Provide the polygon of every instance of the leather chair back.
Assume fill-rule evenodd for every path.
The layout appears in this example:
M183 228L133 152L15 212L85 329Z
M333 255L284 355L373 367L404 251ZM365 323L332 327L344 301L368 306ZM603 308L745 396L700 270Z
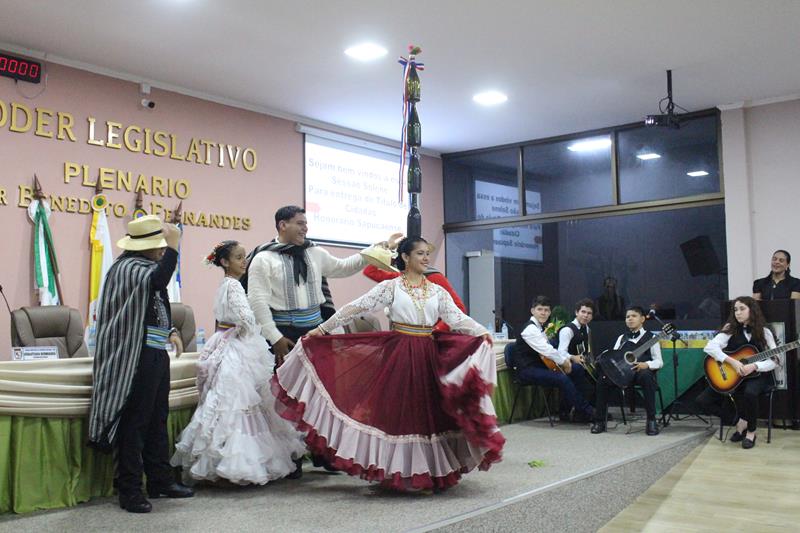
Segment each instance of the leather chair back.
M89 355L84 339L84 326L78 310L63 306L43 306L39 307L23 307L12 312L11 323L11 332L12 346L24 347L29 346L58 346L59 358L85 357Z
M193 311L190 306L182 303L170 303L171 315L173 326L179 331L185 352L193 352L197 351L196 336L196 325Z

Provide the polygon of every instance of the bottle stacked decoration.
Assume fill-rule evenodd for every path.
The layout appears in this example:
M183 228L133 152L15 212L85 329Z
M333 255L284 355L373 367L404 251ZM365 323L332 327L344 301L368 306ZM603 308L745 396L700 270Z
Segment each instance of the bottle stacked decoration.
M419 210L419 196L422 186L422 173L420 165L418 149L421 145L421 125L416 105L421 100L421 84L418 71L424 69L424 65L416 60L416 56L421 53L421 48L410 44L408 58L400 57L399 62L404 67L403 114L403 122L399 187L399 202L402 202L404 187L403 174L407 175L405 186L410 198L410 205L407 220L407 227L406 236L411 237L421 237L421 214Z

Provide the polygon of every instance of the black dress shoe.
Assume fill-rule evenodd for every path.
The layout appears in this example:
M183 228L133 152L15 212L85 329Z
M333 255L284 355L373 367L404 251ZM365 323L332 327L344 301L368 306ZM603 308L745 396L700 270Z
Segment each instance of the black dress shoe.
M734 443L738 442L741 442L744 438L745 434L744 432L740 433L741 432L737 431L730 437L729 441Z
M750 449L754 447L757 436L758 435L754 435L752 440L748 438L745 437L742 441L742 448L745 449Z
M152 506L142 493L138 493L130 496L119 495L119 499L120 507L131 513L148 513L152 511Z
M604 422L596 422L591 426L590 433L593 434L599 434L605 432L606 432L606 423Z
M333 472L338 472L338 470L329 463L324 457L316 455L312 455L312 460L313 466L318 467L323 467L326 471Z
M297 468L291 473L286 476L287 479L298 479L302 478L303 472L302 468L303 458L293 460Z
M646 434L650 436L654 436L659 434L659 431L658 426L656 420L647 420L646 427Z
M158 498L162 497L175 498L188 498L194 496L194 491L190 488L184 485L177 483L173 483L169 485L158 487L148 487L147 491L150 498Z

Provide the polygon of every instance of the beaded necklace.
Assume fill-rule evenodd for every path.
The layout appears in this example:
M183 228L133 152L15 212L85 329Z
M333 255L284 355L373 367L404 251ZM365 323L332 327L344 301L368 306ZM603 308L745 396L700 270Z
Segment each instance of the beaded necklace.
M424 311L425 303L429 296L429 284L427 279L424 275L422 281L419 286L413 286L404 273L401 277L402 283L405 290L411 299L414 306L418 311L421 317L422 317Z

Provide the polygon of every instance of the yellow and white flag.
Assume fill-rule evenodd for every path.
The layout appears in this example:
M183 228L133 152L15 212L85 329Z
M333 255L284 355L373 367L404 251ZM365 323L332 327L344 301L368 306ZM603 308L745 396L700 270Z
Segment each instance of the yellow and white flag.
M113 262L112 242L105 208L107 204L107 200L104 195L98 194L92 199L93 214L90 233L91 259L90 266L89 303L89 314L87 322L87 345L93 347L93 340L98 310L97 307L105 278Z

